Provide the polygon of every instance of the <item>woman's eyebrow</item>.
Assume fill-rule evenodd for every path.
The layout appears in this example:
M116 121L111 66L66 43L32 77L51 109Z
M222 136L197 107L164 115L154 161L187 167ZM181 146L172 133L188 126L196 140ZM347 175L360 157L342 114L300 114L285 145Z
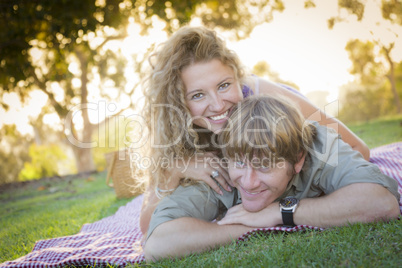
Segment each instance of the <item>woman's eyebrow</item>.
M217 84L216 86L218 86L227 81L228 80L233 79L232 76L229 76L225 78L218 83Z

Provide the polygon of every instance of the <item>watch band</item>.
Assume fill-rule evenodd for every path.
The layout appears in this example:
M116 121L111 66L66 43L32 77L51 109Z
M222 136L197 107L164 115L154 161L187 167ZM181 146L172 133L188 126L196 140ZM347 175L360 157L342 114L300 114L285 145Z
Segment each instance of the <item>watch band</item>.
M282 217L283 223L284 225L294 227L295 225L293 219L293 212L292 210L288 210L282 209Z

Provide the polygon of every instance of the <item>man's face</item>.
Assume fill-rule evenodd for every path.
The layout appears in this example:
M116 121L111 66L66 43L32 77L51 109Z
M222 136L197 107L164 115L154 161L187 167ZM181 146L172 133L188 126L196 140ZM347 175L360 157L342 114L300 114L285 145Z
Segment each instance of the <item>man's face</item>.
M264 166L260 159L254 158L251 161L234 159L229 160L228 165L229 176L240 193L243 205L246 210L252 212L256 212L261 210L273 202L282 195L285 191L289 182L293 176L293 167L289 162L283 161L272 165Z

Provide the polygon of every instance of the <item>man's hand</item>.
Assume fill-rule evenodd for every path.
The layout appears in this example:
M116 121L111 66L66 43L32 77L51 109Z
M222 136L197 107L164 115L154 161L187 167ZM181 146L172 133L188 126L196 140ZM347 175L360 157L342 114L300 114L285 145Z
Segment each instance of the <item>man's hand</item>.
M240 204L229 209L224 218L218 222L219 225L234 224L240 224L251 227L260 228L272 227L282 223L282 219L279 207L279 205L276 201L264 209L257 212L250 212L244 209L243 205Z

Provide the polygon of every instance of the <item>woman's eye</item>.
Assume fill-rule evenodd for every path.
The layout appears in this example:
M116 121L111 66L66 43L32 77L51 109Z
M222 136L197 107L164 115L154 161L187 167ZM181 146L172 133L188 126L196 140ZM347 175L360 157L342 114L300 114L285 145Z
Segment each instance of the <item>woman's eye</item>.
M194 95L190 98L194 100L195 100L199 99L203 97L203 93L198 93Z
M220 90L225 89L229 87L230 83L226 83L228 82L221 84L219 87Z

